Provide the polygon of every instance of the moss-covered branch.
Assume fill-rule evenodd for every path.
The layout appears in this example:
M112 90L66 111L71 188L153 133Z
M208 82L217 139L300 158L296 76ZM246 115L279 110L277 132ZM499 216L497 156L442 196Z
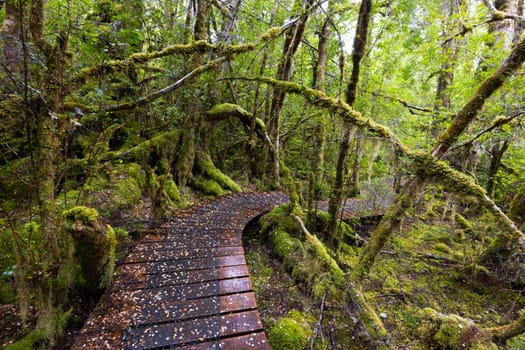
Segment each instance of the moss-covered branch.
M302 86L296 83L280 81L270 78L261 77L256 79L272 85L279 85L288 92L301 95L308 99L311 103L319 107L325 108L340 116L345 121L374 133L380 136L391 140L401 154L406 156L416 162L421 171L417 173L425 177L433 176L433 179L444 185L447 190L465 195L473 195L503 223L507 229L513 231L517 230L516 226L486 194L484 190L465 174L455 170L446 163L438 160L430 155L423 155L411 150L401 142L395 134L385 126L377 123L369 118L365 118L358 112L353 109L345 102L331 98L320 91ZM524 56L525 54L525 43L524 45Z
M153 52L143 52L135 53L122 60L112 60L81 69L78 74L69 81L67 85L78 86L94 76L103 76L109 74L126 71L131 67L138 64L143 64L154 59L175 55L190 55L196 53L204 54L209 52L230 57L235 55L251 51L256 48L256 43L249 43L225 46L220 44L215 45L203 40L198 40L188 44L177 44L168 46L161 50ZM259 41L264 42L268 42L276 38L282 33L282 28L271 28L260 36Z
M408 147L402 143L398 137L387 127L374 121L373 119L364 117L361 113L355 110L342 100L332 98L326 94L318 90L306 87L294 82L283 81L266 77L258 77L254 78L240 78L244 80L260 81L273 86L279 86L283 92L300 95L307 99L312 105L326 109L342 118L345 122L367 130L372 133L380 137L390 140L397 150L404 154L410 153Z
M512 338L521 334L525 333L525 309L522 309L519 313L518 319L506 325L497 327L490 328L486 331L492 335L493 340L497 343L501 344L505 344L506 340Z
M455 116L449 126L441 135L432 152L432 154L440 159L446 151L456 142L459 137L478 114L483 107L486 101L493 93L499 89L506 80L515 73L525 60L525 36L524 34L504 62L499 66L497 70L484 80L477 89L475 93Z
M255 44L250 43L238 45L223 46L219 45L214 45L204 40L200 40L189 44L179 44L169 46L159 51L147 53L142 52L133 54L123 60L111 60L98 65L93 66L82 69L74 78L70 80L69 84L77 85L83 83L91 77L96 76L103 76L109 74L125 71L137 64L142 64L154 59L174 55L190 55L196 53L214 52L228 56L246 52L254 49Z
M440 161L429 155L417 155L413 157L417 175L425 180L440 184L449 191L454 193L466 196L473 196L478 199L483 206L489 210L502 225L505 230L510 233L514 232L524 240L525 237L512 220L506 215L501 210L492 199L488 197L484 189L475 182L472 178L465 174L454 169L444 161Z
M485 134L491 132L491 131L504 125L512 123L516 118L520 117L525 114L525 110L520 110L507 117L503 116L498 116L494 118L490 126L477 133L474 137L463 143L452 148L455 149L469 145Z
M230 117L234 117L239 119L244 125L250 126L253 118L252 114L241 107L235 104L225 103L214 105L206 114L208 121L213 121L225 119ZM265 128L266 128L264 123L260 118L255 118L255 126L256 130L260 135L264 137Z
M351 308L352 314L357 320L356 326L360 328L360 332L365 333L368 342L372 343L370 348L378 348L383 345L388 333L376 313L366 300L359 286L353 284L348 286L344 273L330 254L326 246L314 235L309 232L300 217L293 214L291 205L285 205L277 208L263 218L263 232L267 233L275 251L286 267L290 271L294 279L304 284L308 291L320 299L327 289L333 300L336 304L343 303Z

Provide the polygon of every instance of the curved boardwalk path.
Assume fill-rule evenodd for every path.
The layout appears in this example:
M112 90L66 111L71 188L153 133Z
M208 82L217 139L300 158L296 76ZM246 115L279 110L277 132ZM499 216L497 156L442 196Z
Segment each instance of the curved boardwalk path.
M131 252L119 267L117 276L100 300L71 349L240 349L270 349L258 313L241 242L242 231L248 222L278 205L289 201L285 195L278 193L242 193L199 204L179 213L172 221L163 225L156 234L146 236Z

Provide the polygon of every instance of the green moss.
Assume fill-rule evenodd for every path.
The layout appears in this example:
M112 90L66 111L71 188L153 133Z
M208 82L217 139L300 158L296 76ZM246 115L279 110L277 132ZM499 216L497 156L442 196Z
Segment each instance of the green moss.
M271 345L274 350L301 350L306 349L310 338L312 337L313 333L312 329L307 320L307 318L303 314L296 310L293 310L288 313L287 317L282 318L276 322L276 324L269 330L268 337Z
M443 243L437 243L437 244L433 246L433 250L439 253L450 254L452 253L452 251L450 247Z
M421 311L422 323L418 331L424 342L429 349L457 350L464 349L498 349L496 345L491 342L487 334L481 330L471 321L456 315L448 315L442 314L430 308L426 308Z
M80 271L78 278L78 285L86 288L91 292L95 292L104 288L111 280L114 268L115 258L115 249L117 241L115 232L111 226L106 225L95 209L79 206L63 212L64 219L63 228L73 239L75 250L75 256L79 264Z
M296 281L304 284L309 293L321 299L324 292L327 288L333 296L341 297L344 289L344 274L336 262L323 244L316 236L302 232L297 222L292 216L291 209L291 203L277 208L262 218L262 228L269 236L272 247L289 272Z
M85 225L89 225L98 220L99 215L96 209L90 208L83 206L77 206L68 210L64 211L63 215L67 218L66 225L73 224L77 224L78 220L79 222ZM70 229L70 227L66 226L67 229Z
M146 178L144 170L141 167L138 163L127 163L125 164L124 165L124 170L127 175L135 180L137 184L141 189L145 188L146 182Z
M238 105L229 103L221 103L223 104L218 104L213 106L210 110L207 111L207 115L211 117L221 116L225 115L234 114L240 114L251 118L251 113L250 113Z
M216 168L208 154L201 152L199 152L197 156L197 160L196 164L200 173L217 184L223 189L231 191L235 193L242 192L242 190L238 184L236 183L229 177Z
M141 189L134 178L129 177L120 179L116 182L114 186L113 203L116 207L121 209L130 208L137 204L140 200L142 195Z
M194 177L191 181L193 187L197 190L207 195L215 196L219 196L223 194L224 194L224 190L222 188L216 181L209 179L205 179L201 177Z
M260 36L260 40L264 42L269 42L277 38L281 33L282 32L280 27L272 27Z
M456 223L468 234L473 234L473 228L472 223L465 218L465 217L458 213L455 216Z
M180 203L181 199L179 191L173 179L172 180L171 178L166 181L165 186L166 192L170 200L176 203Z
M327 237L329 237L329 232L330 216L328 212L317 210L315 213L315 218L316 224L315 231L318 233L323 233ZM337 223L339 230L340 237L341 243L353 244L357 240L352 226L343 221L339 220L338 219ZM339 245L339 243L335 245Z
M14 290L9 282L4 280L0 278L0 304L6 304L14 302L15 298L15 294Z
M22 339L6 347L5 350L18 350L39 349L43 349L43 345L38 345L46 339L45 333L41 330L36 329L31 331Z

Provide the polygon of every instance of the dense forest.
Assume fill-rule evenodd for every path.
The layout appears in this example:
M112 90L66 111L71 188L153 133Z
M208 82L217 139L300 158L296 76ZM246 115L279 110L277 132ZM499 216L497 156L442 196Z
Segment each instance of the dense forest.
M303 305L264 319L273 349L476 349L525 349L525 114L525 0L352 0L183 0L5 0L1 3L0 117L0 344L11 349L67 348L69 334L80 327L113 275L115 263L141 234L178 211L208 198L243 191L284 191L291 201L263 217L257 231L273 262L265 263L252 251L254 284L262 289L265 279L272 278L267 265L280 264L297 289ZM370 211L360 219L343 220L340 213L348 198L368 202Z

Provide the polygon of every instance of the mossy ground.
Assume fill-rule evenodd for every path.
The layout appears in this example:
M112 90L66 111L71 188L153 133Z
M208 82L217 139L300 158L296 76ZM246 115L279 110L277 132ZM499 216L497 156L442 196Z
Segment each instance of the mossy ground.
M473 213L467 213L469 217L452 213L450 217L441 215L442 206L437 205L432 214L424 207L424 220L419 218L418 208L412 214L412 218L404 220L401 230L384 248L362 285L365 298L380 317L391 336L389 349L485 349L497 348L489 339L484 329L508 323L517 317L517 312L525 306L523 291L513 288L511 283L499 279L486 269L475 264L484 246L491 240L488 232L496 232L498 226L482 214L475 214L482 217L472 217ZM262 221L263 231L273 224L272 249L273 257L300 256L304 259L312 259L305 253L305 239L289 215L289 207L282 206L265 216ZM352 319L336 304L331 304L330 310L326 311L322 329L325 335L331 331L338 349L360 349L364 345L354 343ZM329 265L322 263L324 256L335 257L342 271L350 271L361 248L342 245L336 252L322 245L324 254L313 254L318 261L311 271L318 274L320 265L330 270ZM286 259L283 265L303 293L310 295L311 304L302 307L315 314L320 295L311 292L319 289L318 281L314 279L311 287L294 273L303 262L287 268ZM258 268L254 274L265 284L272 278L270 264L256 255L257 259L250 259ZM521 335L507 342L507 349L525 349L525 337ZM432 310L434 316L430 317L426 309ZM327 303L333 302L328 294ZM283 310L282 317L289 310Z
M449 221L422 222L416 219L406 223L404 229L383 249L390 254L381 254L364 285L367 298L379 312L386 316L384 323L393 336L392 348L407 346L419 349L430 348L442 349L455 347L439 347L438 340L443 343L442 333L437 332L436 344L424 343L424 336L420 327L424 319L421 313L422 309L429 307L443 314L460 316L473 321L480 328L486 328L501 324L508 323L525 304L525 298L521 291L500 284L481 273L474 277L470 269L480 250L476 241L468 239L466 232L458 235L458 230L466 231L465 222L461 221L457 226ZM516 339L509 343L509 349L521 349L525 343ZM468 348L468 344L464 346L458 343L460 348Z

